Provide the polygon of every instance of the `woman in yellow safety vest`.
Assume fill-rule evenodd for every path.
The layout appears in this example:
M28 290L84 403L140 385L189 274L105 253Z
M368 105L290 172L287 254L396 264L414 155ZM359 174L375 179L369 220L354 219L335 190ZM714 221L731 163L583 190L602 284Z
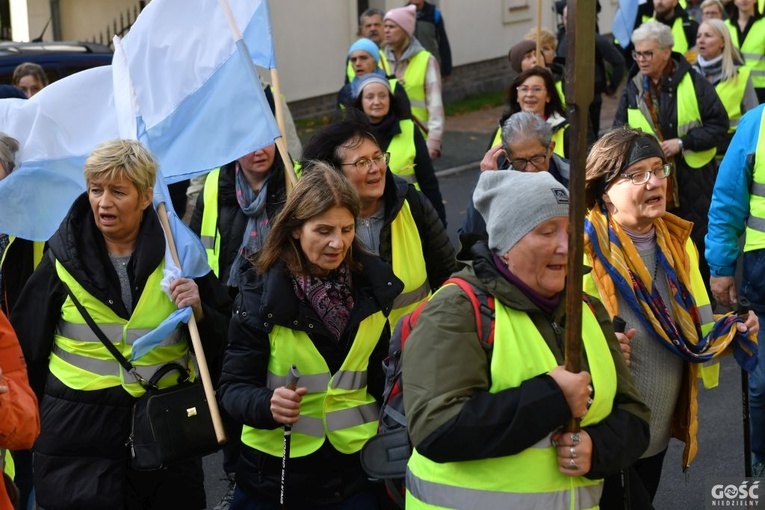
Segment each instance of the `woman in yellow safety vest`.
M637 389L650 409L650 441L644 454L623 473L606 479L602 504L604 508L621 508L625 503L624 487L630 487L631 508L649 508L658 488L665 454L672 436L686 443L681 467L686 470L697 452L697 375L701 375L707 388L716 386L716 366L701 366L733 344L735 358L749 372L756 363L756 344L746 336L757 335L758 319L751 311L745 321L731 314L715 319L698 265L699 255L690 236L692 224L666 211L666 189L671 167L663 149L655 137L640 130L619 127L606 134L594 144L587 158L586 197L589 213L585 221L585 261L593 270L585 277L584 291L600 298L611 316L620 316L626 323L626 334L620 337ZM629 483L623 484L623 477L628 477Z
M236 474L237 485L230 509L279 508L284 434L283 425L291 425L291 446L286 464L286 484L283 489L287 507L296 509L351 508L363 510L378 509L377 497L360 464L358 451L376 431L383 386L382 360L387 353L390 333L386 317L403 286L384 262L364 250L355 237L355 221L360 209L358 193L347 180L323 163L309 162L275 222L253 266L240 281L240 293L236 299L220 383L220 400L229 413L244 424L241 438L243 446ZM293 364L301 374L296 388L286 388L287 375Z
M711 19L701 23L697 32L696 47L698 56L693 68L713 85L729 117L730 125L728 132L728 136L717 142L717 155L720 160L725 153L741 117L745 112L758 106L759 102L752 83L751 68L742 65L743 61L738 51L732 43L728 27L722 20Z
M739 48L746 64L751 70L752 80L760 103L765 102L765 19L763 19L763 2L759 0L733 0L735 8L730 10L730 18L724 22L729 26L732 44Z
M406 506L408 510L429 508L488 509L542 508L552 510L597 509L604 478L637 459L648 444L648 408L643 404L631 378L609 318L603 306L595 299L582 302L582 329L581 372L575 373L564 369L564 345L566 321L565 291L568 253L568 192L549 172L483 171L472 198L487 224L488 240L472 244L464 269L455 274L494 300L493 344L482 346L474 308L464 291L454 285L443 286L425 306L403 351L403 391L408 430L415 449L408 463L406 479ZM563 432L571 419L581 419L581 429L576 432Z
M446 226L446 213L438 183L424 137L413 121L404 104L392 94L389 81L372 73L361 78L355 87L353 107L365 113L371 124L373 133L382 150L390 153L389 169L394 174L412 184L426 196L438 213L442 221Z
M159 217L151 205L158 164L150 152L136 140L112 140L100 144L86 160L84 167L86 191L76 199L61 225L49 241L46 255L27 283L11 315L28 367L30 382L41 404L41 434L34 446L34 482L36 502L49 510L80 508L206 508L202 459L193 459L156 472L136 471L130 465L129 437L133 405L146 391L136 374L147 381L164 364L174 362L193 367L187 331L178 327L141 353L132 350L141 340L181 307L192 307L207 356L224 349L231 303L211 271L195 279L180 277L169 283L169 294L162 290L166 243ZM75 298L121 354L132 361L137 373L126 372L98 338L74 303ZM160 380L160 387L175 385L176 373Z

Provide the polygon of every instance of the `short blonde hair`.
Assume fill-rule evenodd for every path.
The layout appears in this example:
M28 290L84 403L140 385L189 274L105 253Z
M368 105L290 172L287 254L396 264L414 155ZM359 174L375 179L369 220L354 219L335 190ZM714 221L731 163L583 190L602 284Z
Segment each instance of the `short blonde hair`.
M553 50L557 50L558 40L555 34L549 30L543 28L539 32L540 41L540 45L545 45L547 44L552 46ZM537 41L537 32L536 28L532 28L524 37L524 41L525 40Z
M135 185L141 198L145 197L148 192L155 184L158 164L151 152L142 144L136 140L116 139L104 142L98 145L88 157L85 162L84 171L86 182L101 183L111 181L123 176Z

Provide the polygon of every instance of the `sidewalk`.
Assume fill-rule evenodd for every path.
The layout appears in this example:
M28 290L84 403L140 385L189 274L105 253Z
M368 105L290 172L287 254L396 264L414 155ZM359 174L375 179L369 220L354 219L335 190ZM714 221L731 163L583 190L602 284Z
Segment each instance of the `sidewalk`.
M447 117L442 148L442 157L434 163L436 171L439 176L449 175L473 168L477 168L496 130L498 121L502 113L504 106L459 115ZM603 103L601 113L601 132L611 127L621 93L621 88L614 98L603 95Z

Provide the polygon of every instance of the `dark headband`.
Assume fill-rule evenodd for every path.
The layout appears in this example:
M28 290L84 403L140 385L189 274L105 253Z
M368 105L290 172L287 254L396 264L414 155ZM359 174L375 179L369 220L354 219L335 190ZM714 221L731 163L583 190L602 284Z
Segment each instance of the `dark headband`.
M595 194L599 199L605 191L609 183L618 175L637 162L653 157L658 157L666 164L666 159L663 151L657 139L651 135L643 135L633 140L627 152L627 156L620 168L614 170L608 173L593 186Z

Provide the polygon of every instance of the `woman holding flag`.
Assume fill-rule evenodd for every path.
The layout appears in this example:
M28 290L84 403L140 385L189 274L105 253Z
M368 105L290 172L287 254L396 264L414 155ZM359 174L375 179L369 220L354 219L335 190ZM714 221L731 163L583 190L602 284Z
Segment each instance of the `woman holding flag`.
M585 221L585 255L593 271L585 277L584 291L601 298L611 316L620 316L627 324L626 334L620 336L622 350L629 364L638 390L651 410L649 446L641 458L625 472L633 505L649 504L657 492L664 457L670 438L675 437L685 443L682 466L685 471L697 453L697 377L700 371L706 387L717 385L717 365L701 367L702 363L720 355L731 345L738 363L749 372L757 365L756 334L759 328L757 318L752 311L743 319L730 314L715 319L699 268L697 250L690 236L692 224L666 211L667 178L673 169L655 136L636 129L618 128L604 135L591 149L586 162L586 198L589 214ZM618 508L625 497L623 481L617 475L606 480L602 507Z
M127 445L133 403L146 391L131 373L126 373L91 329L75 304L75 298L126 358L131 359L141 376L148 380L161 365L175 361L192 368L186 330L177 328L142 356L135 349L144 336L179 308L191 307L205 345L213 352L223 350L231 305L211 271L196 279L180 277L170 282L167 296L162 288L165 265L165 237L157 214L151 206L158 165L150 152L136 140L114 140L99 144L85 162L86 192L76 199L59 229L50 240L47 255L27 283L11 316L28 364L30 382L40 401L42 419L40 436L34 447L34 481L38 505L46 510L122 508L202 508L206 506L201 458L172 466L162 471L141 472L131 469ZM160 387L173 385L174 373L160 380Z

